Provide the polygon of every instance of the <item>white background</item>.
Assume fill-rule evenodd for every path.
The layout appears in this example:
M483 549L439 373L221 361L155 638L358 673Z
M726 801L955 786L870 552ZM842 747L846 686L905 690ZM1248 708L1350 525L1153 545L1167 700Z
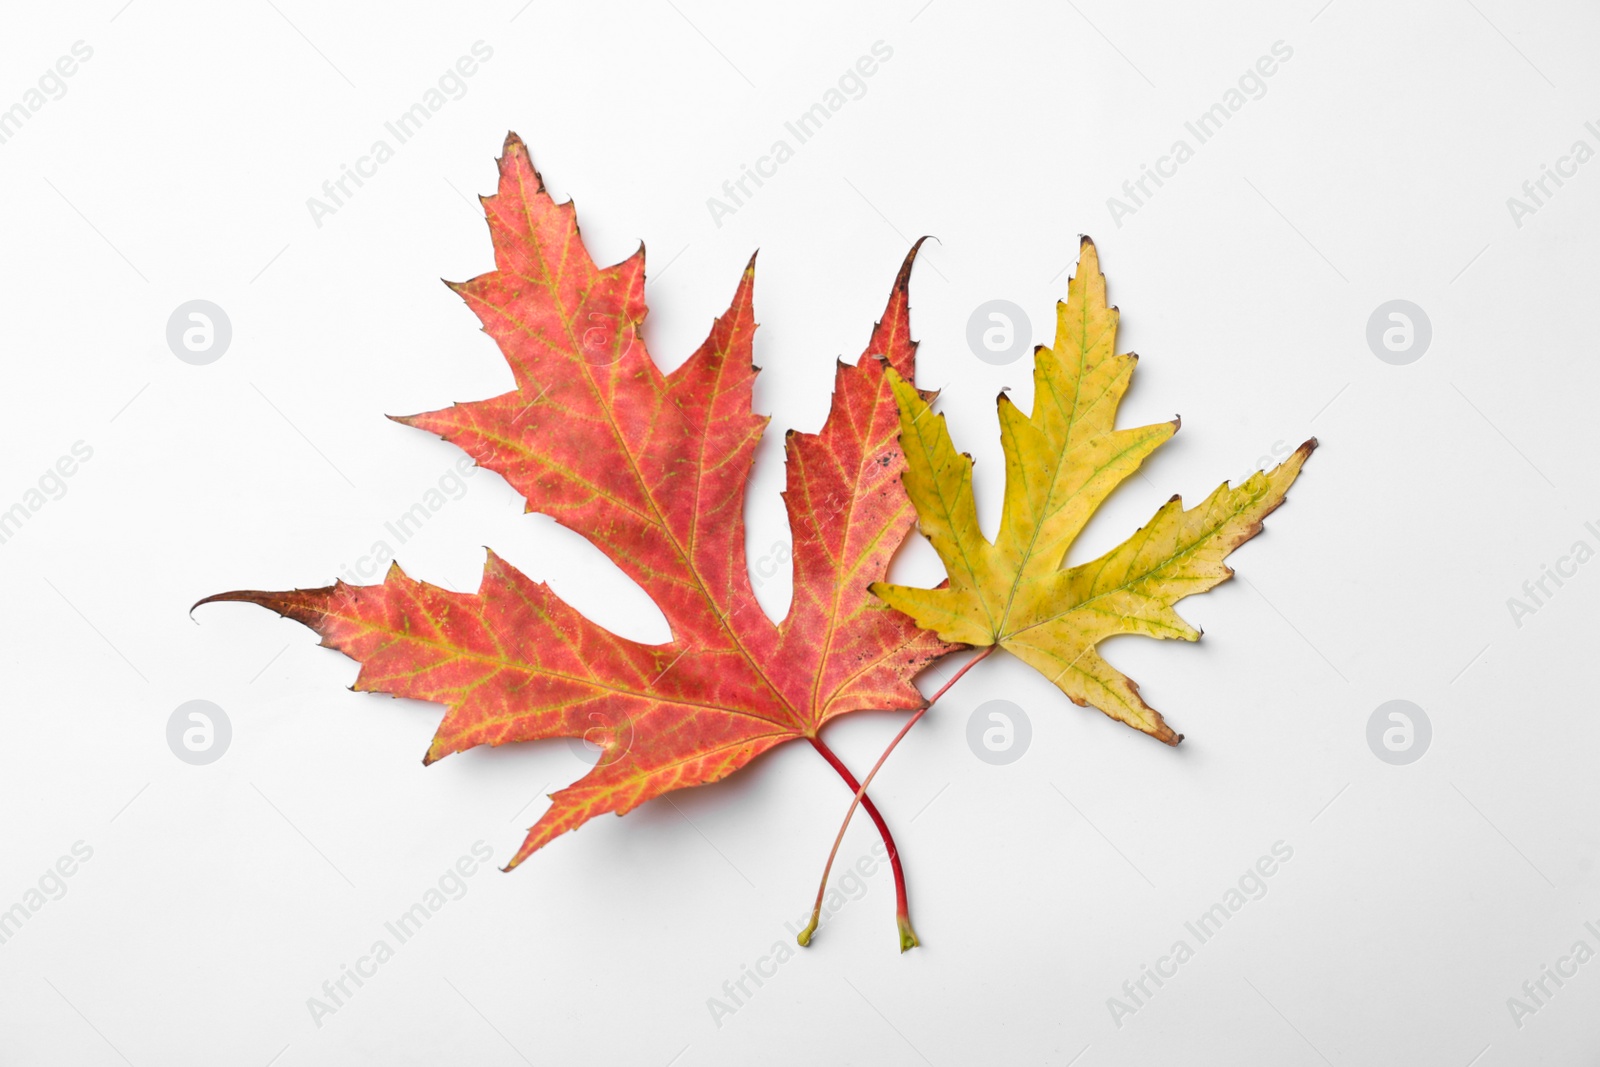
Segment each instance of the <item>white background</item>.
M1518 227L1505 202L1600 119L1599 17L1578 2L1012 3L735 3L340 5L107 0L11 9L0 43L0 108L12 105L79 39L94 55L0 151L0 374L6 405L0 508L12 506L80 439L94 455L0 550L0 639L6 678L0 909L14 905L79 840L94 854L0 950L0 1061L10 1064L672 1063L1055 1064L1577 1064L1600 1052L1600 962L1591 962L1518 1028L1506 1003L1600 919L1593 655L1600 563L1591 563L1518 627L1506 603L1600 519L1593 455L1593 316L1600 163L1591 163ZM821 425L835 357L859 354L910 239L931 233L911 290L923 386L940 387L955 439L976 457L981 510L992 531L1002 489L994 394L1031 402L1030 360L990 367L966 347L967 317L987 299L1016 301L1044 343L1082 232L1095 236L1139 371L1121 425L1183 415L1183 430L1104 508L1072 556L1087 560L1129 534L1174 490L1190 501L1314 433L1323 445L1264 534L1233 557L1241 577L1182 608L1207 634L1198 645L1115 639L1105 651L1189 739L1176 752L1067 700L1041 677L1002 655L972 671L913 733L872 789L904 848L921 949L898 955L887 870L719 1027L706 1004L803 916L848 793L809 749L791 744L733 777L564 837L509 876L486 868L334 1014L315 1024L307 1004L480 839L503 864L549 793L584 772L565 742L419 762L440 710L346 691L358 668L297 626L245 605L186 609L216 590L323 585L360 556L455 463L451 446L382 418L500 393L511 377L471 313L440 283L491 268L480 210L506 129L519 131L558 197L576 197L589 250L606 264L648 245L651 350L669 367L694 348L759 246L756 408L775 417L749 493L751 559L784 543L781 431ZM497 476L480 472L398 555L411 575L472 589L488 545L608 626L643 640L666 639L665 621L598 551L533 515ZM706 204L880 39L893 59L735 215L716 226ZM320 228L305 205L479 39L494 58ZM1107 1004L1279 840L1294 858L1135 1014L1115 1023ZM1106 205L1279 40L1294 54L1213 139L1119 227ZM227 310L234 341L212 366L180 363L164 340L171 310L198 297ZM1367 316L1396 297L1426 309L1435 337L1420 362L1392 367L1367 348ZM167 748L167 717L195 697L225 708L235 736L222 760L193 768ZM1366 745L1367 717L1391 698L1424 707L1435 737L1419 763L1387 766ZM1034 734L1022 760L994 768L967 749L967 717L995 697L1024 707ZM859 714L829 730L850 764L867 767L899 720ZM936 579L939 564L919 542L896 563L899 577ZM769 612L786 610L787 574L760 589ZM851 860L876 840L862 819L843 848Z

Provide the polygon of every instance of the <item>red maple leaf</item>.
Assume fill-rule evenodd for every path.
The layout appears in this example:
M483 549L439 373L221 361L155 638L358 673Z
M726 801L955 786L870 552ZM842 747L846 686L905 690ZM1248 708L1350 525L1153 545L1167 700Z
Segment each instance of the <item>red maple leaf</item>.
M645 250L608 269L596 266L581 242L572 205L550 198L519 137L506 139L497 195L483 198L498 269L451 288L464 298L499 344L517 385L501 396L400 419L452 442L517 488L528 505L593 541L648 593L670 622L672 641L651 646L620 638L587 618L491 552L477 593L458 593L414 580L393 565L382 584L275 592L234 591L205 599L255 602L302 623L362 665L355 687L448 705L424 762L479 745L583 736L605 747L594 769L556 794L508 866L604 811L621 814L668 791L720 780L778 744L805 737L856 791L856 781L818 734L837 715L864 709L917 709L927 704L911 678L953 648L868 594L916 519L900 480L899 415L883 366L912 381L916 343L910 339L907 291L915 246L900 267L887 307L857 365L838 364L831 412L819 434L788 432L786 505L793 538L794 604L782 624L772 623L754 598L745 555L744 496L757 445L768 420L751 411L754 258L705 343L673 373L663 375L643 345ZM899 884L899 864L881 815L864 805L889 843ZM901 884L902 936L909 935Z

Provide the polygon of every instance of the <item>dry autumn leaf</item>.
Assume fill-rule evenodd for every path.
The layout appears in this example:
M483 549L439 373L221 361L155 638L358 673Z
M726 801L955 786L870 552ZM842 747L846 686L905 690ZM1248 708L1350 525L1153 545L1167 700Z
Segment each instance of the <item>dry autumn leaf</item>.
M1311 438L1272 471L1255 473L1236 487L1224 483L1197 507L1186 510L1175 495L1132 537L1096 560L1064 569L1066 551L1107 496L1178 429L1178 420L1133 429L1115 430L1115 417L1138 357L1115 354L1118 309L1107 305L1105 282L1092 241L1085 237L1066 303L1059 303L1056 345L1036 351L1034 413L1025 416L1003 392L997 401L1007 476L1000 525L993 544L980 531L971 482L972 458L955 450L942 415L933 415L925 396L892 374L908 465L905 481L921 526L946 566L949 586L929 590L877 582L872 591L947 642L1004 647L1045 675L1079 706L1090 705L1173 746L1182 739L1140 696L1138 686L1099 656L1097 643L1117 633L1196 641L1201 635L1173 610L1178 599L1208 590L1233 576L1223 558L1261 529L1262 520L1280 504L1317 442Z
M201 602L247 600L303 623L362 665L355 687L448 705L424 762L481 745L580 736L605 746L598 764L578 781L556 793L509 866L603 812L622 814L663 793L722 779L778 744L804 737L857 792L859 784L819 736L837 715L864 709L919 709L927 703L911 678L952 648L868 595L915 520L900 481L899 414L890 383L913 378L907 290L915 248L908 254L864 355L856 365L838 364L831 412L819 434L788 432L786 504L793 537L794 605L782 624L771 622L754 598L745 556L744 499L755 450L768 419L752 414L753 259L707 341L670 375L660 372L638 333L645 316L643 249L614 267L597 268L581 242L572 204L553 201L515 134L506 140L497 195L483 198L498 269L452 288L466 300L507 358L516 388L497 397L398 420L453 442L520 491L529 510L545 513L594 542L654 599L671 626L672 641L658 646L626 640L597 625L491 552L477 593L458 593L414 580L394 566L380 585L222 593ZM913 944L897 850L880 815L864 803L886 841L896 879L902 946Z

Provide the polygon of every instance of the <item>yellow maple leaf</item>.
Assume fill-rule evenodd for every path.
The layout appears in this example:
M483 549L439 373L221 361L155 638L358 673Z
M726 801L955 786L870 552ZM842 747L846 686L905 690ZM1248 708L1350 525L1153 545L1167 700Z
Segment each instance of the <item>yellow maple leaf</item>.
M993 544L980 531L972 488L970 456L956 452L942 415L935 415L914 386L890 372L901 418L901 443L909 464L903 478L924 534L937 550L949 574L948 585L934 590L874 582L873 593L946 641L1005 648L1044 674L1079 706L1089 705L1172 746L1182 740L1140 696L1138 685L1106 662L1095 647L1115 633L1195 641L1201 635L1173 609L1181 598L1205 591L1233 576L1223 558L1259 531L1264 517L1279 506L1317 442L1312 437L1272 471L1254 473L1237 487L1224 483L1199 505L1186 511L1176 494L1135 535L1094 561L1064 569L1063 560L1072 543L1107 496L1178 429L1179 420L1132 429L1115 430L1115 416L1139 357L1115 352L1118 310L1106 303L1106 288L1094 243L1085 236L1066 302L1058 304L1056 345L1036 350L1034 413L1025 416L1003 392L997 400L1007 479L999 532Z

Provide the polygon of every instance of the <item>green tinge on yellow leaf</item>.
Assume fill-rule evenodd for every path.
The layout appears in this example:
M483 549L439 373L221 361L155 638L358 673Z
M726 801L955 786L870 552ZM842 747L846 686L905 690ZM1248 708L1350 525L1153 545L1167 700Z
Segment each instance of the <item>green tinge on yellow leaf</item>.
M1310 440L1272 471L1255 473L1238 486L1222 485L1198 506L1184 511L1180 498L1171 498L1139 532L1095 561L1057 572L1032 604L1033 616L1012 616L1013 628L998 642L1046 676L1078 705L1091 704L1110 716L1174 745L1180 739L1139 696L1138 686L1104 661L1093 649L1098 642L1116 634L1137 634L1160 639L1198 640L1200 633L1178 615L1173 605L1181 598L1208 590L1233 576L1223 558L1259 531L1264 517L1278 506L1316 444Z
M1085 237L1067 301L1058 305L1057 343L1036 353L1034 410L1026 416L1002 393L998 415L1006 466L1006 485L999 532L993 544L980 531L972 489L970 457L955 450L942 415L936 415L913 385L890 375L901 418L906 488L918 511L920 529L937 550L949 573L948 587L928 590L877 582L872 592L944 640L980 646L999 644L1039 670L1077 704L1088 705L1172 745L1181 739L1139 695L1138 686L1099 656L1094 646L1116 633L1193 640L1201 636L1173 608L1179 599L1212 588L1232 575L1223 558L1259 531L1263 518L1280 504L1316 443L1313 438L1271 472L1258 472L1236 487L1225 484L1192 510L1174 496L1144 528L1098 560L1063 570L1067 550L1108 495L1178 429L1178 420L1123 431L1113 428L1138 357L1114 354L1118 312L1108 304L1094 244Z

